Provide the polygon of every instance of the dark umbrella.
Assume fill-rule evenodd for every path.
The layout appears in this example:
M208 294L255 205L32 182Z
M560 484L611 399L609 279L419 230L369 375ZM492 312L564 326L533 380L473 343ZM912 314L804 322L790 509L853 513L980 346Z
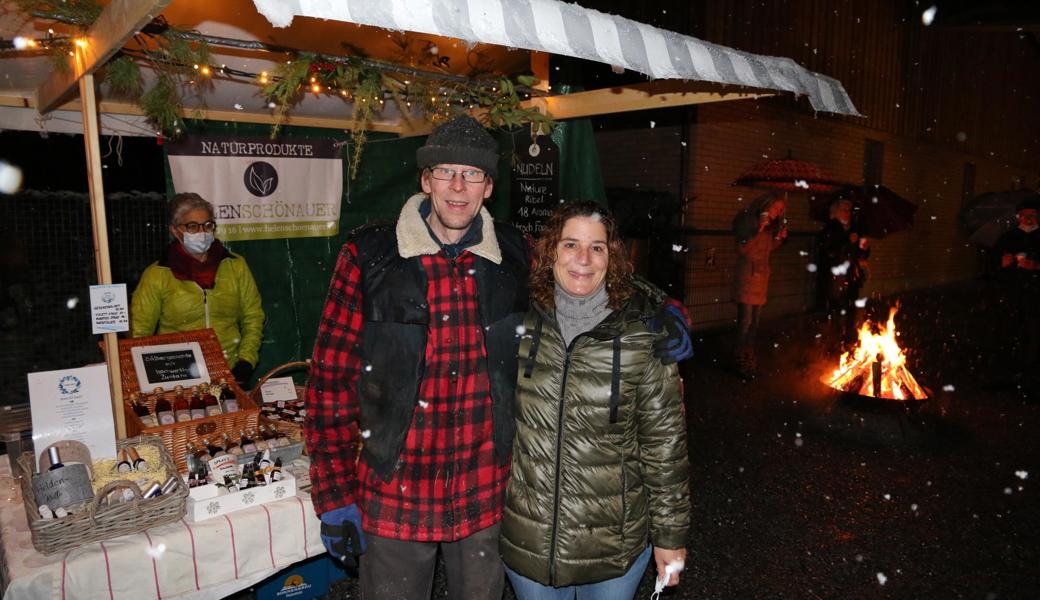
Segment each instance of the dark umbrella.
M1027 187L1015 190L983 193L977 196L966 206L962 209L959 215L960 224L970 233L970 240L979 245L992 247L1003 233L1012 228L1016 220L1016 207L1023 200L1037 196L1037 192Z
M879 185L862 186L846 185L833 194L825 195L815 195L810 198L810 217L826 223L829 218L829 208L832 202L838 199L847 199L853 203L853 226L860 234L871 238L880 239L892 233L906 229L912 226L917 206L885 186Z
M733 184L757 188L778 190L786 192L831 193L838 190L843 184L835 179L821 167L809 162L788 158L771 160L757 164L738 178Z

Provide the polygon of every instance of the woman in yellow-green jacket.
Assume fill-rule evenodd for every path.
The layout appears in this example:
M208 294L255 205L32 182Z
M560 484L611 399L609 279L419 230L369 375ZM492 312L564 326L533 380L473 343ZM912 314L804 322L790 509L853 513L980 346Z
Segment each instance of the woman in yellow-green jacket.
M244 258L227 250L214 236L216 227L212 205L196 193L180 193L171 201L169 230L174 239L160 260L146 268L132 298L131 308L132 336L137 337L210 328L214 329L226 359L236 380L242 385L249 379L256 365L265 317L260 295L250 270Z

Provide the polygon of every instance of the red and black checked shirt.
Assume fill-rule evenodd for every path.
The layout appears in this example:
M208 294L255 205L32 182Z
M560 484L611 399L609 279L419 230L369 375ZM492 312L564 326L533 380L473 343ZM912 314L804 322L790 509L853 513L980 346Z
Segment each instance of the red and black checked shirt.
M455 541L499 522L510 465L497 466L493 449L491 400L482 326L480 322L474 273L475 256L466 250L452 263L441 253L419 257L428 281L427 297L430 313L430 327L419 399L395 473L387 483L361 459L355 473L354 452L360 408L355 386L361 366L362 303L356 247L349 243L340 253L319 328L311 369L312 384L308 387L306 441L311 457L312 496L317 514L357 502L363 514L365 531L383 537L415 541Z

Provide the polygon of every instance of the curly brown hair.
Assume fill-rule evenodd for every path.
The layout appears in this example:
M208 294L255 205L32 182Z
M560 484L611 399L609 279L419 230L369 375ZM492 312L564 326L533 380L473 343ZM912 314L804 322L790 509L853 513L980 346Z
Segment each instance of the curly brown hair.
M590 217L598 219L606 228L608 251L608 264L605 278L610 308L616 310L622 307L632 294L632 267L616 221L612 213L605 207L592 202L581 201L561 204L546 222L546 226L535 244L533 265L530 275L530 297L547 309L555 308L555 280L553 269L557 259L557 248L561 239L564 226L569 219L576 217Z

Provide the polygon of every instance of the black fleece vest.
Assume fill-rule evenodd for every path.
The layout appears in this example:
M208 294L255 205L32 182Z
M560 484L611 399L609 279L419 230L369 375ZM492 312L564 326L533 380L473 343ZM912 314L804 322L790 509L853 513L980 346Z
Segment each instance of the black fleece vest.
M362 227L352 236L358 252L363 300L362 368L357 391L361 408L361 429L370 432L364 442L363 454L368 464L386 480L390 479L396 467L419 397L430 318L427 297L427 278L418 257L404 259L399 254L394 223ZM513 407L517 369L518 326L522 323L528 304L527 280L530 261L528 244L512 226L495 223L495 232L503 259L498 265L476 256L475 274L481 322L485 330L486 363L492 399L493 439L496 457L501 466L509 462L514 431Z

